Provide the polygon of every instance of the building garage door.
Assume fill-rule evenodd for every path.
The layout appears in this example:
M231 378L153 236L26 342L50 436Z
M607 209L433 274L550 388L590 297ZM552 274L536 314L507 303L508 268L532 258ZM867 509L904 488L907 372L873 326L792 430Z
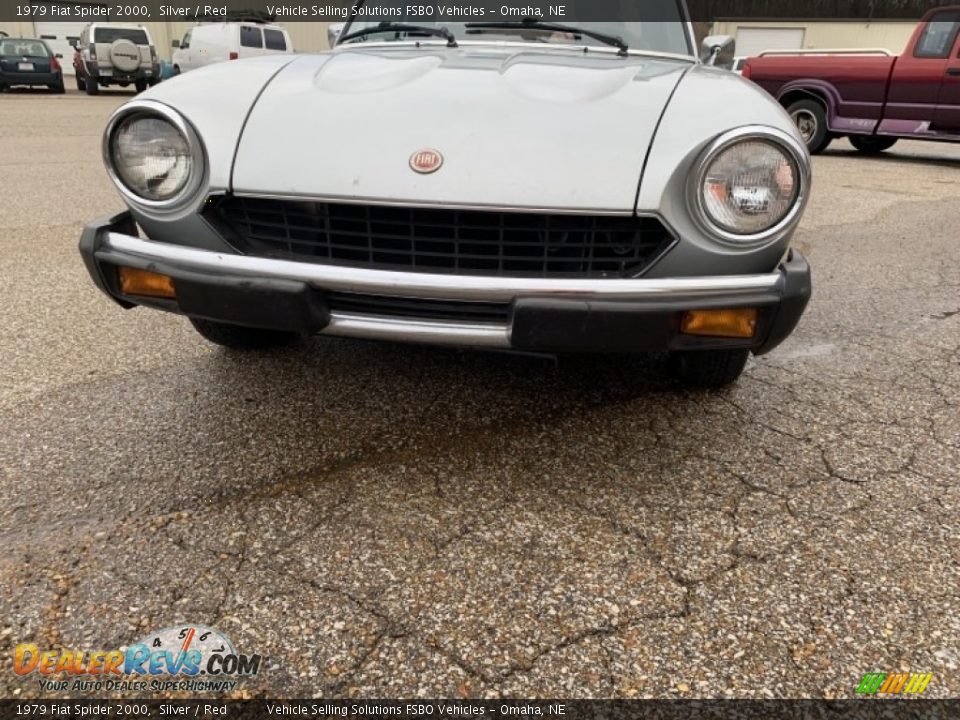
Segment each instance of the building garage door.
M755 56L766 50L794 50L803 48L805 28L772 28L750 27L738 27L736 35L736 55L750 57Z
M72 64L74 50L72 46L79 41L80 33L86 22L64 22L45 20L34 20L34 31L37 37L44 39L54 53L62 54L63 58L61 65L65 75L74 75L74 69ZM40 4L50 6L68 3L45 2ZM52 12L48 12L47 17L56 17ZM98 5L95 3L83 3L81 4Z

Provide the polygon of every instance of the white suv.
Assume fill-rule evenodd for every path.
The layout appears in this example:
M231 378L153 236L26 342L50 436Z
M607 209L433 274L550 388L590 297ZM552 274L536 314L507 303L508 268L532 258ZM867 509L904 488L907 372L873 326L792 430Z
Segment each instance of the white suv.
M90 23L83 28L74 58L77 87L91 95L97 94L100 86L119 85L123 88L133 83L139 93L160 81L159 65L156 50L147 28L139 25L124 25L109 23Z

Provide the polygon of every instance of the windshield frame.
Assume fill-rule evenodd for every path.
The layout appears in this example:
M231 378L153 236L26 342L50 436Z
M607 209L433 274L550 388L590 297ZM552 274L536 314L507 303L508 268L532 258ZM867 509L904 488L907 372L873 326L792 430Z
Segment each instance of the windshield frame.
M482 40L482 33L468 39L455 34L457 45L468 46L492 45L500 47L535 47L539 49L598 53L615 54L620 52L616 47L586 42L564 43L552 43L496 39L493 32L490 38ZM679 15L682 19L684 41L688 52L681 53L629 47L627 55L651 56L699 61L693 30L685 0L674 0ZM446 46L446 40L430 37L407 40L377 40L371 41L358 38L342 44L338 41L334 48L353 46L375 47L395 47ZM358 22L364 23L368 21L358 19L352 10L365 4L367 0L356 0L351 7L351 13L340 32L341 38L353 32L351 28ZM447 24L464 24L461 20ZM577 22L570 22L570 27L576 27Z

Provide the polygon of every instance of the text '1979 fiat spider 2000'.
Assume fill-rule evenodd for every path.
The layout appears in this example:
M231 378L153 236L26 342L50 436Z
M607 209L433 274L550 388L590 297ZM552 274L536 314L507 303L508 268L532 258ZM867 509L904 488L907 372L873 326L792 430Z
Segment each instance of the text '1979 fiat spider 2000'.
M734 52L730 38L709 37L698 54L684 0L667 0L675 16L665 22L662 0L652 21L551 23L526 18L502 22L364 22L360 13L344 28L334 49L323 54L268 56L210 66L162 83L116 110L102 139L105 165L130 210L89 223L80 239L81 254L96 285L124 307L145 306L184 314L205 338L231 348L260 348L311 334L539 352L669 352L683 381L710 386L729 384L741 374L750 353L765 354L792 333L811 293L809 264L789 244L810 192L810 157L787 113L756 85L712 64Z

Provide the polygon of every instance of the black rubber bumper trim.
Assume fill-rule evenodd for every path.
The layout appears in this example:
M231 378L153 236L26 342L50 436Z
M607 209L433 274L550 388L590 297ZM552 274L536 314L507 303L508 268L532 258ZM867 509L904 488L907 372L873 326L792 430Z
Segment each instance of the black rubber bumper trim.
M322 294L300 281L241 277L203 275L170 270L176 288L178 311L189 316L253 327L302 333L317 333L329 324L330 314Z
M80 238L80 253L95 284L106 294L125 308L142 305L221 322L292 332L313 333L320 331L329 323L329 312L322 294L301 281L197 273L125 255L114 255L103 247L102 236L111 231L137 236L137 229L129 212L113 216L99 219L87 225ZM141 268L168 275L173 278L177 296L176 301L141 297L128 297L119 292L114 269L119 265Z
M792 252L780 267L781 277L775 290L714 298L694 297L668 300L615 301L533 298L517 300L514 304L511 331L511 344L518 349L543 352L573 352L584 351L625 352L738 348L749 348L757 354L768 352L785 339L796 326L811 294L810 271L806 261L798 252ZM683 335L680 331L680 318L686 309L757 307L760 311L757 331L752 339L732 339Z
M114 284L112 279L108 280L103 274L96 260L96 254L101 248L103 234L113 231L135 236L139 234L134 220L130 212L126 211L115 215L102 217L87 224L82 232L79 242L79 249L83 262L95 285L110 298L125 308L131 308L136 304L123 300L115 295L112 289Z
M615 352L747 348L758 354L769 352L786 338L796 326L811 295L810 267L801 254L793 250L779 267L780 277L773 290L714 297L694 296L661 300L614 301L555 298L520 298L513 303L510 324L511 345L516 349L540 352ZM301 281L216 275L188 271L164 264L108 251L101 240L109 230L137 236L137 228L129 212L96 220L86 226L80 240L80 251L90 275L101 290L124 307L144 305L212 320L263 328L308 333L318 332L329 324L330 313L325 293ZM760 309L758 328L752 339L731 339L682 335L679 321L684 310L725 307L756 307ZM177 294L177 301L124 296L117 286L115 269L117 265L138 267L173 276Z
M785 262L781 264L780 269L782 275L780 299L776 312L764 341L753 352L758 355L764 354L775 348L789 336L796 327L812 295L812 282L810 265L799 251L791 250Z

